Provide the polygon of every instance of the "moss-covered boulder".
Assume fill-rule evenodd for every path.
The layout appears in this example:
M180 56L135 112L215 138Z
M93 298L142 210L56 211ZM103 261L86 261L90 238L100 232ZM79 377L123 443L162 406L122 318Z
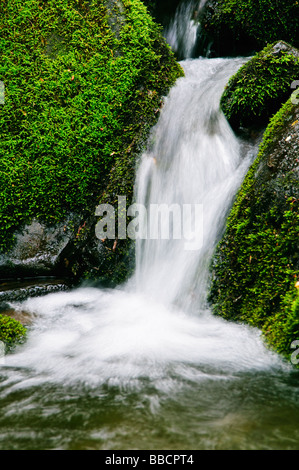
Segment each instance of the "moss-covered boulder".
M213 262L210 300L215 313L229 319L248 323L260 328L271 345L280 352L290 358L292 342L299 339L298 283L299 269L299 212L299 108L298 99L293 95L272 119L265 133L257 158L250 169L238 194L227 223L225 235L217 248Z
M57 233L61 244L55 248L53 257L47 255L48 245L40 239L38 250L27 250L29 254L22 259L23 266L34 256L39 259L41 272L73 274L78 276L94 267L96 272L101 271L100 261L105 253L117 256L115 251L102 247L100 241L95 239L94 228L95 223L94 208L102 202L116 203L117 195L126 195L129 205L132 198L136 157L141 150L150 129L156 121L163 97L183 72L163 38L160 30L140 0L5 0L0 3L0 80L5 84L5 105L0 104L0 248L2 255L0 266L0 279L7 276L7 266L10 265L9 277L18 277L21 264L13 261L13 254L18 251L15 244L22 237L24 228L30 233L32 223L40 223L47 241ZM121 243L117 250L121 258ZM109 260L102 269L107 271Z
M201 16L202 32L202 54L208 53L214 56L228 56L250 54L260 50L268 44L280 40L288 42L297 47L299 46L299 3L295 0L285 0L279 3L268 0L207 0L206 4Z
M290 95L292 83L299 77L299 50L280 40L279 42L266 47L252 58L243 66L239 70L229 81L221 98L221 107L228 120L234 129L237 130L241 127L250 128L259 128L267 125L271 116L275 114Z

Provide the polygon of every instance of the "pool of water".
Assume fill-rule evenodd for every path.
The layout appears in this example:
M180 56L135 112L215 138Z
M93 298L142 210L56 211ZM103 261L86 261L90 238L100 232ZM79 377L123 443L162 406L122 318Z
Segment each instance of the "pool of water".
M107 291L91 288L84 288L71 292L51 294L45 297L28 300L20 306L34 317L27 343L5 358L0 365L0 449L51 449L144 450L298 449L299 437L299 372L265 347L257 330L240 325L231 324L204 312L197 316L187 316L178 310L166 308L145 297L119 290Z

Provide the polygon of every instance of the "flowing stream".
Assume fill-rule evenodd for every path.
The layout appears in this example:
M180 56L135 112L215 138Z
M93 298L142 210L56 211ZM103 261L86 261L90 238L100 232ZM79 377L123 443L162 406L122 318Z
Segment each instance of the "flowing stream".
M209 310L206 300L209 282L209 263L234 197L258 149L236 138L219 108L220 96L229 78L247 59L199 59L181 61L186 76L178 80L167 98L158 123L151 132L147 152L143 155L136 177L136 202L149 210L160 204L177 209L176 215L183 215L181 237L174 233L177 227L174 222L168 238L146 236L137 241L135 273L126 285L114 290L84 287L68 292L55 293L13 304L13 308L30 313L34 318L27 343L0 362L0 449L210 449L297 449L299 440L298 372L265 346L258 330L216 318ZM159 227L151 224L152 233L159 233ZM191 215L198 207L197 219Z
M182 1L178 6L173 17L170 22L164 30L164 35L168 43L179 58L183 58L185 59L193 57L196 47L197 39L200 29L200 25L197 20L197 17L201 9L205 6L206 0L201 0L200 2L197 0Z

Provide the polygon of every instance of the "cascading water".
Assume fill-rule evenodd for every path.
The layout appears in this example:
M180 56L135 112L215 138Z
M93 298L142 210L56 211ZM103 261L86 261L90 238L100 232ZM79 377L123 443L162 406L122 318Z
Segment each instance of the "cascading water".
M191 206L189 211L193 220L194 241L189 245L184 237L180 237L157 241L149 239L139 241L137 245L137 258L136 283L140 292L144 292L169 305L176 303L189 313L192 303L196 311L205 308L206 288L209 264L219 233L223 226L227 210L249 164L252 153L245 155L239 143L219 109L219 102L224 87L229 77L245 62L241 59L231 60L216 59L214 60L200 59L184 62L185 76L170 94L160 120L153 133L152 144L148 153L144 155L137 177L137 200L149 209L162 203L168 208L174 205L183 208ZM195 220L195 205L203 210ZM164 222L168 224L168 220L164 212ZM183 210L181 210L183 223Z
M183 58L185 59L193 57L195 52L197 39L200 29L200 25L198 22L198 17L199 13L203 8L207 0L192 0L190 1L184 1L179 4L176 10L173 18L165 29L164 32L164 36L174 52L176 53L179 58Z
M180 79L167 98L158 123L152 131L147 152L143 155L136 179L136 202L148 209L161 203L168 207L200 207L200 222L196 231L190 226L185 237L169 237L154 239L148 236L138 240L136 272L127 284L120 289L108 290L87 287L28 300L13 307L32 313L34 320L27 343L6 358L1 367L0 394L0 448L129 449L205 449L296 448L299 438L298 427L299 409L296 399L298 376L276 355L266 349L257 330L242 325L232 324L213 316L206 303L209 261L235 194L254 156L255 148L248 149L236 138L219 109L219 100L226 82L247 59L200 59L182 61L186 76Z

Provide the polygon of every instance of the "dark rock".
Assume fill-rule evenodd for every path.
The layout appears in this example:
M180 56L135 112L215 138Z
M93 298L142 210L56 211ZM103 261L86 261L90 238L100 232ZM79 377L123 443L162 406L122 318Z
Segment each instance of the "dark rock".
M205 7L201 13L200 18L200 22L202 26L201 35L201 47L200 54L215 57L224 56L251 55L260 50L268 44L280 40L288 42L297 47L299 46L299 3L292 0L286 0L278 5L274 2L258 2L255 0L207 0Z
M4 282L0 283L0 311L1 313L11 308L8 303L13 302L21 302L30 297L40 297L47 294L57 292L66 291L70 289L72 285L71 283L65 280L53 279L26 279L28 280Z
M23 230L16 233L13 248L4 254L0 254L0 279L23 277L51 276L57 274L57 266L59 263L62 252L74 237L73 230L73 224L78 225L78 217L70 216L68 220L54 226L49 226L37 220L33 220L31 224L25 226Z

